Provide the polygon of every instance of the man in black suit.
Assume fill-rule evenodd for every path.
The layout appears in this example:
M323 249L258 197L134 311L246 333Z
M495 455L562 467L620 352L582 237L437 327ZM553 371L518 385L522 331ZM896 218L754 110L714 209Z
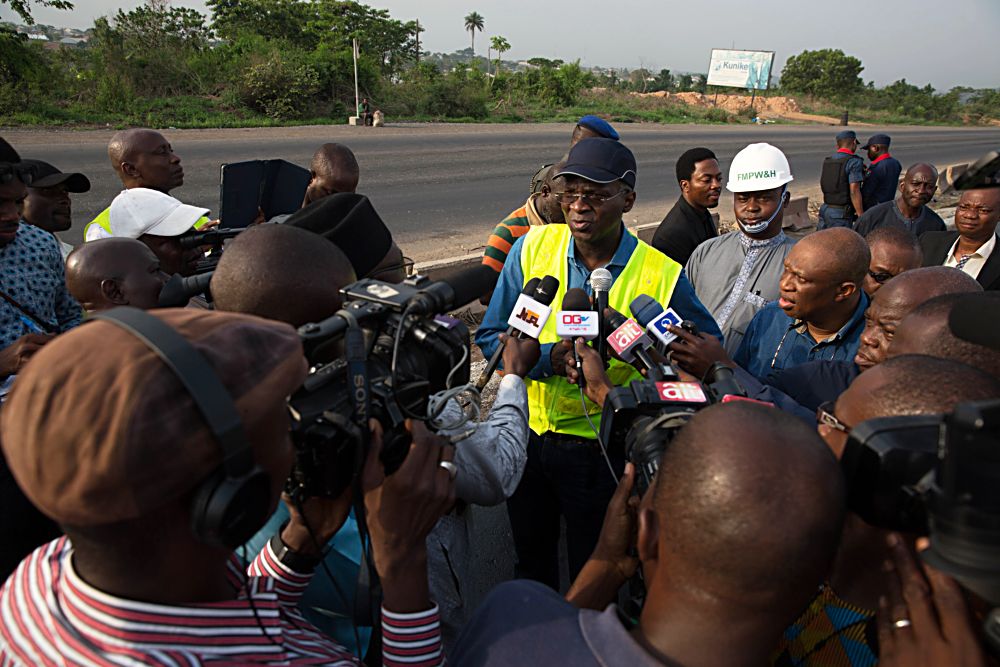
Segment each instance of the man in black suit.
M963 191L955 215L956 231L928 232L919 237L924 256L924 266L944 265L958 268L978 280L985 290L1000 290L1000 251L996 250L997 241L996 230L1000 215L1000 187Z

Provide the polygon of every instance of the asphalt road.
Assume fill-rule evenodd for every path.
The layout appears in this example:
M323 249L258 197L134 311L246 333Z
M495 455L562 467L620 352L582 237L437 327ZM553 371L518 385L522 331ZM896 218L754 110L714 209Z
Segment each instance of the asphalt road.
M280 157L306 166L317 145L329 141L345 143L355 151L362 169L360 192L367 194L407 254L419 260L458 255L481 248L493 225L524 202L530 177L541 164L558 160L567 151L571 124L476 125L404 124L377 129L342 126L217 130L163 130L182 159L186 184L172 193L185 202L218 210L220 164L250 159ZM834 149L833 136L838 128L819 126L722 126L619 124L622 140L635 152L639 167L637 204L627 223L659 221L679 194L673 171L676 158L685 149L703 144L719 154L724 170L737 151L750 142L768 141L787 153L796 179L791 190L801 192L816 188L822 158ZM81 241L82 226L109 203L121 188L106 159L106 144L113 131L9 130L3 133L24 156L46 160L65 170L86 173L94 184L90 193L74 196L74 227L64 238L73 244ZM1000 146L1000 128L857 127L860 136L886 129L893 136L892 153L906 165L920 160L942 165L975 160L988 150ZM720 210L725 216L729 205L725 196Z

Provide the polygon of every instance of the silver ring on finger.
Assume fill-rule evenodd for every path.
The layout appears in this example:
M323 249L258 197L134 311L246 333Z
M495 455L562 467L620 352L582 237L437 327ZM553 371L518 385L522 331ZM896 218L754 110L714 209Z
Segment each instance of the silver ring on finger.
M439 466L447 471L451 480L455 480L457 476L458 472L458 468L453 462L444 460L438 463Z
M894 629L901 629L909 627L912 625L910 619L904 618L900 618L902 619L894 620L893 625Z

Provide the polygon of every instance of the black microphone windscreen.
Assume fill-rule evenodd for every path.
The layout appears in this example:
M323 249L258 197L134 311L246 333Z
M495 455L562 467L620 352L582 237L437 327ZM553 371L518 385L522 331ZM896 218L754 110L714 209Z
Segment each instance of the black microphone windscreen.
M632 315L641 326L645 327L658 315L664 310L660 304L653 298L645 294L641 294L634 299L630 305L630 310Z
M446 307L453 308L458 308L480 297L494 289L497 279L497 273L492 269L484 265L479 265L460 271L445 277L440 280L450 286L454 295L451 303Z
M521 292L523 295L533 296L539 285L541 278L535 277L529 280L524 286Z
M1000 297L984 294L971 294L955 303L949 316L949 328L956 337L971 343L1000 350Z
M609 331L616 329L624 323L627 319L623 314L608 306L608 313L605 319L608 325Z
M158 301L158 307L184 307L191 298L206 291L209 287L214 272L207 272L187 277L183 277L179 274L172 275L161 289Z
M592 310L590 299L584 290L580 288L571 288L567 290L562 303L562 310L567 311L585 311Z
M535 292L535 300L547 306L551 304L554 299L559 287L559 280L551 275L546 275L541 281Z

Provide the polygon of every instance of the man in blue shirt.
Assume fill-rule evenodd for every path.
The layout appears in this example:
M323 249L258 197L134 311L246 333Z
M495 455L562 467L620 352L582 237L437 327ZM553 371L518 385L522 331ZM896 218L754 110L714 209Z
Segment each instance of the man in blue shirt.
M849 229L837 227L815 233L799 241L786 259L785 270L780 283L780 299L754 316L733 361L764 383L777 371L817 359L852 361L856 353L864 323L864 314L869 302L861 287L870 262L870 252L863 238Z
M860 148L867 150L870 161L861 191L864 210L871 208L878 204L893 200L897 189L902 168L901 163L889 154L890 136L886 134L877 134L871 136L866 144Z
M622 217L635 201L636 163L631 151L619 142L604 138L586 138L575 145L554 180L554 195L561 204L567 225L537 226L513 243L486 314L475 338L485 357L492 355L526 279L551 274L561 274L561 283L551 309L560 310L562 295L570 288L581 288L592 295L588 279L592 271L604 266L620 286L646 279L645 264L661 266L675 278L672 289L666 275L657 275L658 283L650 282L648 291L710 335L722 339L718 326L696 296L681 267L625 230ZM593 550L616 481L584 415L599 428L599 412L589 418L591 409L565 380L567 361L574 354L569 341L553 342L549 328L543 328L540 360L527 375L531 427L526 468L519 485L507 505L517 551L519 575L559 588L558 548L560 517L565 517L570 577L574 577ZM625 310L636 294L613 289L609 298L618 310ZM613 361L611 373L631 371ZM522 257L534 273L526 277ZM615 475L620 473L622 461L619 451Z
M821 175L821 186L824 202L820 207L818 230L836 226L850 226L864 211L862 200L862 182L864 178L864 160L855 154L859 142L854 131L846 130L836 134L837 151L824 160Z
M709 341L682 337L670 345L674 361L684 370L700 378L715 361L739 367L764 384L769 384L773 376L781 370L817 359L851 361L855 358L864 326L864 314L869 302L861 287L870 262L870 252L863 238L849 228L835 227L806 236L796 244L786 259L779 286L780 298L755 315L736 354L730 359L723 349Z

